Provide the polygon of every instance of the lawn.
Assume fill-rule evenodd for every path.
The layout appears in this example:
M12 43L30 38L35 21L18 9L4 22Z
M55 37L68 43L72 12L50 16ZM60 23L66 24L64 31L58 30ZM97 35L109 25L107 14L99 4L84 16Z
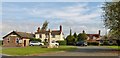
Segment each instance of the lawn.
M2 40L0 40L0 47L2 44Z
M77 49L76 47L72 46L61 46L58 48L42 48L38 46L31 46L33 47L29 47L19 48L8 48L2 49L2 53L5 54L17 56L22 56L29 55L38 54L51 52L62 51L69 51Z
M108 46L108 48L111 48L120 50L120 46Z

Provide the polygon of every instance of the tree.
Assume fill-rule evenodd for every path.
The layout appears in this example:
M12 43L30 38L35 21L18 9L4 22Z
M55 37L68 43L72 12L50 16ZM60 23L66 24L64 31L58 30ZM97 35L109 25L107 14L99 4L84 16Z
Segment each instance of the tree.
M102 8L104 12L103 16L104 20L105 28L106 26L109 30L110 29L111 34L115 36L113 37L115 37L120 40L120 1L118 2L106 2Z
M78 37L76 33L76 32L73 34L74 38L74 42L76 43L78 39Z
M49 22L45 21L42 26L41 31L45 31L47 29L48 23Z
M77 36L76 32L72 35L76 38L77 38Z
M69 35L66 37L67 45L73 45L74 43L74 36L70 35Z
M67 45L73 45L74 43L74 36L72 34L72 30L70 28L70 33L66 38Z
M78 41L85 41L87 39L87 35L85 33L81 33L79 34L78 35Z

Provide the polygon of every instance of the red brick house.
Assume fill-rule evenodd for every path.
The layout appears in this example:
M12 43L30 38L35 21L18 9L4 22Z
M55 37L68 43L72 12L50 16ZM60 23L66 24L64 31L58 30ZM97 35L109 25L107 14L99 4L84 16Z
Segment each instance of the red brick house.
M89 42L95 42L100 43L101 38L100 33L101 31L99 29L98 33L94 34L86 34L88 37L86 41Z
M11 32L3 37L3 46L6 47L22 47L29 46L29 42L30 38L34 38L34 34L23 32L11 31L13 32Z

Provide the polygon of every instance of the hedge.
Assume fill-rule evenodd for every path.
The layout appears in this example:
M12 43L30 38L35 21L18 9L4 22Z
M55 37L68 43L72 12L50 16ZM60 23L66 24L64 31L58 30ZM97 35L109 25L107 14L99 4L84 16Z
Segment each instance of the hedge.
M60 44L58 45L66 45L66 41L65 40L63 41L56 41Z
M88 42L88 45L95 45L95 46L100 44L96 42Z
M29 40L31 41L37 41L41 42L41 39L32 38L32 39Z

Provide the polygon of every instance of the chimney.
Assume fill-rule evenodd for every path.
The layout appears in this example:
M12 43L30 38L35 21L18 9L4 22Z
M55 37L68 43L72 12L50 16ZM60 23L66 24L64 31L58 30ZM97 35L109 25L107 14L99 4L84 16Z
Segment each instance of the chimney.
M98 33L100 36L101 31L100 29Z
M40 32L40 28L39 26L37 32Z
M60 30L62 33L62 26L60 24Z
M85 33L84 29L83 32L84 33Z

